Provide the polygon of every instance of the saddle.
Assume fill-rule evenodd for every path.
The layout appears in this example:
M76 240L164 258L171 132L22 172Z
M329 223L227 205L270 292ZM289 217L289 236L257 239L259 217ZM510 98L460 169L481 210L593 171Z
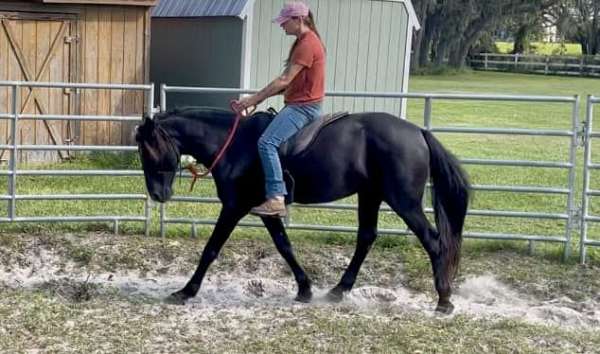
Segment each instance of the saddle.
M339 119L349 116L349 112L337 112L332 114L327 114L322 116L313 122L304 127L279 147L279 154L282 156L294 156L300 154L309 147L324 127Z

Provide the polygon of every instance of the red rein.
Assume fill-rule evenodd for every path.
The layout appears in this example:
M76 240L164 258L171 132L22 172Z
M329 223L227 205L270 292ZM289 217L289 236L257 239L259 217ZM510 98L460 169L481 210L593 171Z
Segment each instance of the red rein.
M205 172L200 173L196 170L194 166L190 165L186 167L192 175L192 180L190 188L190 192L193 191L193 188L197 179L204 177L210 173L211 173L217 164L222 158L232 142L239 125L241 118L246 117L251 114L255 110L255 106L251 109L245 108L247 109L238 110L235 104L235 101L231 101L230 104L231 109L236 113L235 119L233 124L229 132L225 142L221 147L211 165Z

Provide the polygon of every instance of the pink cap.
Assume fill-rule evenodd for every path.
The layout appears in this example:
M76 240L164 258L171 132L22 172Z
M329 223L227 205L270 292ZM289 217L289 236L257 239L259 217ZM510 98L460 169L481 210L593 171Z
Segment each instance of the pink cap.
M279 14L273 21L278 24L281 25L287 21L294 17L307 17L309 13L309 9L307 5L303 2L299 1L294 1L292 2L286 3L282 9Z

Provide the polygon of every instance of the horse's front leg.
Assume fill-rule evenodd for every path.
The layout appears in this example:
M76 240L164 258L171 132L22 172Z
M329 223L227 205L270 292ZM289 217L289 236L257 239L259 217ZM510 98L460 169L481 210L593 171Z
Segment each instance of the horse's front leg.
M294 275L298 285L298 293L295 299L301 302L308 302L312 299L311 282L303 269L298 263L294 256L293 251L281 219L270 217L263 217L262 220L269 232L276 247L279 252L289 265Z
M199 264L193 275L184 288L170 295L166 300L169 303L180 304L184 304L186 300L195 296L198 292L201 286L204 277L208 268L217 257L222 247L239 221L248 212L224 207L221 211L212 234L209 239L202 253Z

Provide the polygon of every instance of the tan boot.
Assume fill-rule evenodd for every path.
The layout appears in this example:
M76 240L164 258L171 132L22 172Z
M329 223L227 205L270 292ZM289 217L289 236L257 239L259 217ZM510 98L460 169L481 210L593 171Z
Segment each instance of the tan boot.
M287 212L285 205L284 198L282 197L273 197L275 198L270 198L260 205L251 209L250 214L258 216L267 216L282 217L286 216Z

